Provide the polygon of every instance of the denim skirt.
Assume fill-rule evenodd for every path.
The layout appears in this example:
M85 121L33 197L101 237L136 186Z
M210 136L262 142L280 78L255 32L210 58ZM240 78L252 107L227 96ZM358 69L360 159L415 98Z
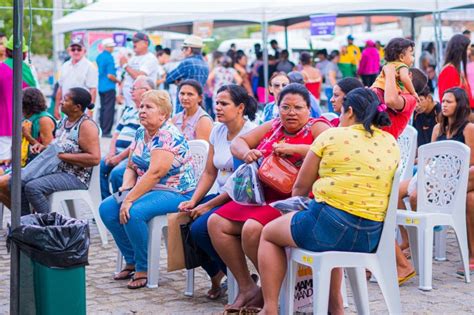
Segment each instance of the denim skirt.
M379 242L383 226L383 222L379 222L366 219L359 217L342 210L333 207L325 203L320 203L313 200L310 205L308 210L297 212L293 217L291 223L291 232L294 240L298 247L304 249L316 252L331 251L370 252L375 251Z

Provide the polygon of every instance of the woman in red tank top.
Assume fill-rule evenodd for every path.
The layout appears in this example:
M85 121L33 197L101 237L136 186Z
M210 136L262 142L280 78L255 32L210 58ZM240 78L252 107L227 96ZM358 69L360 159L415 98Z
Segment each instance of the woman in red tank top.
M290 84L281 92L279 100L279 117L256 128L246 134L235 139L231 146L232 155L246 163L252 163L260 158L273 154L284 156L297 167L301 166L303 160L313 140L322 132L331 126L327 120L310 118L310 98L308 90L301 84ZM209 219L208 227L212 242L217 252L236 278L239 285L239 294L232 305L228 305L226 309L238 309L244 306L263 306L263 301L260 289L251 278L246 263L246 254L257 268L257 254L260 235L264 225L281 215L279 211L268 205L262 206L244 206L232 201L219 208ZM267 187L264 190L267 203L278 200L288 198Z

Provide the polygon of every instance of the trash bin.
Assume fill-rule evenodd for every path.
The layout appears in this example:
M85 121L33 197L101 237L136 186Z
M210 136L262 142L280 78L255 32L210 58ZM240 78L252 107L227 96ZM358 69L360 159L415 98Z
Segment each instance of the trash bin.
M61 314L86 314L86 298L85 267L88 263L88 251L90 240L88 221L68 218L56 213L36 214L23 216L19 227L11 231L8 241L13 241L20 248L20 314L52 315Z

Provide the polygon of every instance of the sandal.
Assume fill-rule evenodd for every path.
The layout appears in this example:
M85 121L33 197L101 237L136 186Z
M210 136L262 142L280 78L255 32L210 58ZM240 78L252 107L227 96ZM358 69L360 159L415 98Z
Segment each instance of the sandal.
M461 268L460 266L456 272L457 275L465 277L463 276L465 276L465 272L463 266L461 266ZM469 264L469 274L472 275L474 274L474 264Z
M126 267L114 276L113 279L118 281L119 280L126 280L132 278L135 272L135 268L133 267ZM126 272L128 273L123 276L117 276L124 272Z
M216 300L221 297L224 293L224 290L221 286L217 288L212 288L207 292L206 297L211 300Z
M127 284L127 288L132 290L141 288L146 287L147 283L147 277L132 277L131 281ZM146 280L141 284L136 286L130 285L136 281L140 281L138 280Z
M398 282L399 286L406 282L412 278L417 274L415 273L417 272L413 271L411 273L404 277L400 277L398 278Z
M238 314L240 314L241 310L242 309L236 308L231 308L224 310L223 315Z
M263 308L257 307L248 306L241 309L239 314L244 315L254 315L259 313L262 309Z

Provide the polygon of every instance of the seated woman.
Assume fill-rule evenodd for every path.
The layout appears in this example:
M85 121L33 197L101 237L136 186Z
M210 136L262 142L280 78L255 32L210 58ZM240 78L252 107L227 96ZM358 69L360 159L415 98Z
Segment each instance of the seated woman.
M212 120L208 113L202 108L203 94L203 90L201 85L197 80L189 79L180 83L178 89L178 95L180 103L183 108L183 111L174 116L172 119L173 124L180 130L188 141L193 140L201 139L209 142L209 136L213 126Z
M67 190L88 189L93 166L99 165L100 159L99 132L96 124L84 113L86 108L93 109L90 92L82 88L72 88L65 96L61 104L61 110L66 116L59 124L56 133L56 140L64 149L64 153L59 153L58 157L61 161L56 172L32 180L23 184L22 205L22 215L30 214L29 203L36 213L46 213L50 212L48 196L54 192ZM9 188L10 174L0 177L0 201L10 208L10 195ZM46 147L38 142L33 149L33 153L39 153Z
M310 103L308 90L300 84L290 84L282 90L278 103L279 111L279 117L256 128L249 132L234 139L231 146L232 155L248 164L261 158L274 154L286 157L290 162L299 167L309 149L310 145L319 134L330 127L328 121L310 118ZM217 252L236 278L239 285L239 293L234 303L225 309L239 309L245 306L261 306L262 302L260 290L251 277L245 259L246 254L257 268L257 253L262 227L281 215L279 211L268 205L262 206L244 206L232 201L219 208L209 219L208 227L212 242ZM265 198L268 203L289 197L265 187Z
M442 108L439 123L434 127L431 142L449 140L458 141L467 145L471 148L469 183L468 182L466 215L469 250L469 262L471 272L474 272L474 171L474 124L469 122L470 109L468 96L464 89L456 87L445 90L442 100ZM399 209L406 209L403 199L408 196L412 210L416 211L417 203L416 185L410 184L411 180L407 180L400 183L399 200L398 205ZM400 279L407 274L413 273L414 269L408 262L403 255L399 255L397 251L397 258L399 277ZM405 229L401 229L403 241L400 248L403 250L408 248L408 236ZM464 275L464 270L462 266L457 270L457 274ZM414 189L411 189L412 185ZM405 252L405 255L409 253Z
M47 112L48 107L47 107L45 98L43 94L39 89L30 87L23 90L22 106L24 119L22 129L23 136L28 142L31 149L39 144L46 146L53 141L56 125L56 121L54 117ZM28 152L25 163L29 162L35 156L29 149Z
M350 77L348 78L344 78L340 80L333 86L332 90L332 96L330 100L333 108L333 113L340 114L345 96L351 91L357 88L364 87L360 80ZM339 124L339 117L330 121L336 128Z
M213 213L222 205L230 200L229 196L222 190L224 185L234 170L233 159L230 149L231 141L238 136L246 133L256 127L250 120L254 120L257 107L257 103L254 98L249 96L247 92L241 85L226 85L219 89L216 96L216 118L220 124L216 125L211 132L209 149L206 167L200 179L195 192L190 201L184 202L179 205L180 211L188 211L190 216L195 220L191 226L191 234L197 245L203 249L214 260L203 266L211 279L212 286L206 296L212 300L219 298L223 293L220 286L222 278L226 272L226 267L213 248L208 232L207 223L209 216ZM217 182L217 194L208 194L214 183Z
M283 72L275 72L271 77L268 83L269 85L268 89L270 93L275 99L275 101L270 102L266 104L263 111L264 115L263 121L266 122L278 117L278 106L275 105L278 103L279 94L286 86L290 84L290 81L287 74Z
M137 289L147 285L147 262L148 228L147 224L153 217L177 211L178 205L192 197L196 184L187 141L175 126L167 122L173 109L167 91L148 91L143 95L139 109L140 122L142 126L137 131L134 143L132 147L122 186L119 190L126 193L126 197L121 203L113 196L107 197L101 204L99 210L102 220L113 236L115 241L126 261L126 267L113 278L117 280L132 278L127 287L131 289Z
M344 101L341 116L341 127L328 130L322 134L314 141L304 161L293 189L293 196L306 196L312 191L315 197L308 210L289 213L269 223L263 230L258 254L259 268L262 279L262 288L265 303L262 314L276 314L278 307L278 297L281 285L285 276L287 263L285 251L285 247L297 247L317 252L332 251L371 252L377 247L381 234L392 182L400 157L397 141L388 133L378 128L391 123L375 93L366 88L357 88L349 93ZM343 306L340 291L342 273L340 269L332 272L329 313L334 314L343 314Z

